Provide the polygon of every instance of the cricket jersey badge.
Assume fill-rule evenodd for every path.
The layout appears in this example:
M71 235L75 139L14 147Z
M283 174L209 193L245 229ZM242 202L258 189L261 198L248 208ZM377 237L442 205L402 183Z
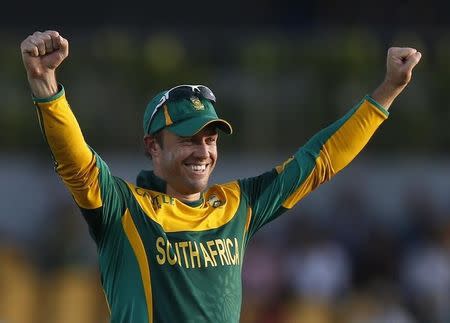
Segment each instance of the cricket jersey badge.
M216 208L222 205L224 203L215 195L211 195L208 200L207 203L214 208Z

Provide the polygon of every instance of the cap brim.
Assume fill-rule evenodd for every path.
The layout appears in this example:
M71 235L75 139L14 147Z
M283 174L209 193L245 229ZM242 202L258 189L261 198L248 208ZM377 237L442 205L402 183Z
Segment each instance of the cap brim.
M186 120L167 127L168 130L174 133L179 136L186 137L192 136L196 134L204 128L209 125L214 125L226 134L230 135L233 132L231 124L225 120L211 117L198 117Z

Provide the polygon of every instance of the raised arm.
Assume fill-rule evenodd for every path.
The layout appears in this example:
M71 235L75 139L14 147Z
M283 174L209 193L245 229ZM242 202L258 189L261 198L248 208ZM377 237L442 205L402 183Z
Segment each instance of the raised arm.
M29 83L33 96L33 100L37 110L42 132L50 148L55 164L55 169L81 209L97 238L100 231L109 220L123 213L121 200L117 198L116 181L111 175L107 166L93 150L86 143L81 130L65 96L65 90L57 81L55 74L56 70L68 55L68 41L61 36L55 31L47 31L43 32L36 32L25 39L21 44L21 52ZM115 202L114 206L104 201L113 201L113 196Z
M240 185L251 207L253 216L250 223L249 236L258 230L261 226L275 218L286 210L291 208L299 201L320 185L329 180L351 162L361 151L381 124L386 120L389 114L388 110L395 99L409 83L414 66L419 62L421 55L417 50L410 48L390 48L387 53L386 72L384 80L371 95L367 95L343 117L317 133L290 158L284 163L273 170L257 177L241 180Z
M64 88L57 81L55 74L56 70L68 55L68 41L62 37L55 31L46 31L44 32L36 32L25 39L21 44L21 52L29 83L38 115L42 132L50 148L55 164L55 169L81 210L90 227L90 231L96 241L101 245L106 231L112 227L110 223L120 223L120 218L124 211L124 200L119 192L126 184L112 176L108 167L96 153L86 143L81 130L66 98Z

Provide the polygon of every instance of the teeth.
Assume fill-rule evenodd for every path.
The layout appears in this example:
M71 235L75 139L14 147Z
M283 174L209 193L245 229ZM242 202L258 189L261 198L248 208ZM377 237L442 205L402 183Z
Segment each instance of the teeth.
M195 171L205 171L206 167L206 165L191 165L192 170Z

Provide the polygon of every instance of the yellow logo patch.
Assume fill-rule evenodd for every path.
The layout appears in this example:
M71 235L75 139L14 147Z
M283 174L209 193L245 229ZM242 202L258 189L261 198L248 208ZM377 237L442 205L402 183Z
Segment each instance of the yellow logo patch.
M207 203L214 208L216 208L222 205L224 203L215 195L211 195L208 200Z
M191 101L195 110L203 110L205 109L204 106L198 97L192 96L191 98L190 96L190 101Z

